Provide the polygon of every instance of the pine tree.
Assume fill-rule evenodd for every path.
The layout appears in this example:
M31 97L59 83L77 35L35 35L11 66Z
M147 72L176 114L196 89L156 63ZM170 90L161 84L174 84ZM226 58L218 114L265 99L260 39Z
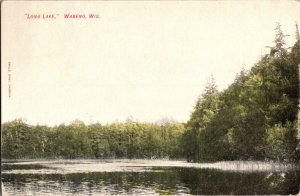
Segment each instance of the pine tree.
M270 56L275 57L279 57L287 53L287 51L285 47L286 44L284 40L285 36L286 37L290 35L283 34L280 23L277 23L277 25L275 29L274 29L276 33L274 42L275 44L275 46L274 47L270 47L271 51L270 52Z

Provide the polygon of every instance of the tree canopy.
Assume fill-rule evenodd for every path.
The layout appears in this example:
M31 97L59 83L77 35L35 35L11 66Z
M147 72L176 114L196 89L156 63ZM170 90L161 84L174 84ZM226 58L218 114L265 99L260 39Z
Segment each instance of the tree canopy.
M264 160L295 161L299 160L299 141L297 128L299 103L299 78L300 46L298 29L296 35L296 42L290 50L285 47L284 36L279 23L276 28L275 46L270 48L270 54L266 55L248 71L243 70L237 75L235 80L228 88L221 92L217 91L214 84L208 84L203 94L198 100L190 119L187 123L183 139L184 149L186 153L188 160L201 161L232 160L240 159L245 160Z

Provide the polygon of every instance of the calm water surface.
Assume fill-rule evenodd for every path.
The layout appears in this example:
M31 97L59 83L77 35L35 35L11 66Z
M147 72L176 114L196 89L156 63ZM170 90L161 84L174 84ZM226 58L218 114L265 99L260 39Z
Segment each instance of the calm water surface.
M184 161L154 160L49 160L28 160L26 161L4 161L2 168L2 179L4 191L4 195L17 195L15 196L34 195L40 196L47 195L185 195L190 194L194 195L213 194L274 194L279 195L298 194L300 186L300 169L292 165L274 164L262 162L228 162L206 163L188 163Z

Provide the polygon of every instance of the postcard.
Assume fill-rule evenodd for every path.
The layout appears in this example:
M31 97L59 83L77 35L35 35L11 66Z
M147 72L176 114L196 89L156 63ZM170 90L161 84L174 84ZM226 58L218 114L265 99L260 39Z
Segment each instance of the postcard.
M300 49L299 27L300 23L300 1L294 1L70 1L12 1L1 1L1 195L23 196L28 195L233 195L299 195L300 185L299 77Z

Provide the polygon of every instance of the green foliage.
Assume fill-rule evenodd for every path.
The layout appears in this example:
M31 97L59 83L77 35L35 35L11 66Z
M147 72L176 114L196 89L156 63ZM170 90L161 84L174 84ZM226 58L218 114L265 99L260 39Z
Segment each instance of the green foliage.
M217 90L216 86L213 80L207 84L204 92L197 102L194 110L189 121L187 122L186 127L186 131L183 137L183 144L188 160L194 159L199 160L204 159L208 159L202 156L210 156L212 152L213 148L209 148L211 142L210 139L210 134L208 134L208 127L215 115L218 111L219 101L219 94Z
M266 152L268 157L274 160L284 161L288 160L292 160L294 161L298 158L295 150L297 146L298 141L296 136L297 132L296 125L297 124L288 122L284 125L280 124L276 124L272 127L268 129L266 134L267 134L266 140L267 144L267 148Z
M265 56L248 72L242 70L237 76L233 84L222 92L217 92L214 84L209 84L205 90L204 94L200 97L190 118L187 124L182 143L183 143L185 154L188 160L199 161L208 161L240 159L245 160L264 160L268 159L284 161L299 161L299 138L297 138L297 123L299 92L299 80L300 46L299 39L290 50L285 48L285 43L283 39L285 36L281 30L279 23L276 28L275 46L271 48L270 54Z
M180 143L181 137L185 127L179 123L153 124L129 122L125 123L116 123L107 125L95 124L87 125L77 120L68 125L61 124L61 125L52 127L36 125L37 126L30 126L21 120L16 120L10 122L4 123L2 127L2 139L3 143L2 150L3 158L93 158L163 158L167 157L172 158L177 158L182 157L182 153Z

